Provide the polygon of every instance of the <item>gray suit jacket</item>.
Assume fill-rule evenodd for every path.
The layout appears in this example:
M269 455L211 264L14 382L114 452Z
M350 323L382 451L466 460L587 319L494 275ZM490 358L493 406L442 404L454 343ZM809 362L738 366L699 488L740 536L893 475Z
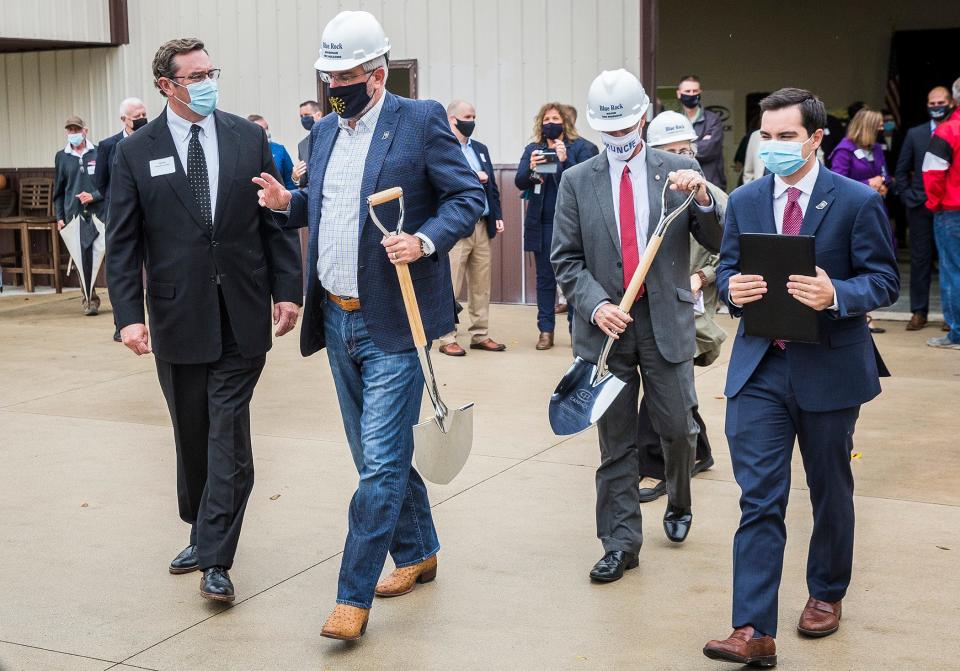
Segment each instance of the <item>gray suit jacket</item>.
M298 143L298 159L304 161L309 165L310 161L310 144L311 134L309 134ZM309 173L304 173L301 177L298 186L300 188L307 188L309 181Z
M614 210L608 159L605 152L566 171L561 181L555 215L551 259L561 289L574 310L573 345L575 354L589 361L596 361L606 337L590 320L596 306L606 300L619 304L624 292L619 229ZM646 289L657 348L666 360L677 363L693 359L696 348L693 304L695 300L689 283L690 233L709 250L718 252L722 237L722 225L715 210L704 214L692 203L688 210L672 223L646 279ZM699 169L695 161L648 147L646 151L650 220L647 232L648 240L661 215L660 196L670 171L681 169ZM685 198L678 193L668 192L667 209L677 208Z

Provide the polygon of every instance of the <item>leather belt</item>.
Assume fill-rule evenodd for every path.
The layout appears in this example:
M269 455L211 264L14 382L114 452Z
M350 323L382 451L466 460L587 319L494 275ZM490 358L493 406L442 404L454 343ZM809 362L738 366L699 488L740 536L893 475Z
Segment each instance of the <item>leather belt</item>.
M327 293L327 298L345 311L350 312L356 311L360 309L360 302L359 298L344 297L328 292Z

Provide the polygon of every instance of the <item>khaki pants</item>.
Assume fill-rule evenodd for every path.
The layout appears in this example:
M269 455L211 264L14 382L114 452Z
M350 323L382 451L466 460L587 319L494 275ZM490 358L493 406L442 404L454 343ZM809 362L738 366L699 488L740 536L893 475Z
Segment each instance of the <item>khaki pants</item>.
M473 234L458 241L449 254L454 293L459 294L465 276L467 281L468 301L467 310L470 320L469 330L472 345L488 339L489 311L491 284L491 259L490 240L485 219L481 219L476 225ZM456 330L439 339L444 345L456 342Z

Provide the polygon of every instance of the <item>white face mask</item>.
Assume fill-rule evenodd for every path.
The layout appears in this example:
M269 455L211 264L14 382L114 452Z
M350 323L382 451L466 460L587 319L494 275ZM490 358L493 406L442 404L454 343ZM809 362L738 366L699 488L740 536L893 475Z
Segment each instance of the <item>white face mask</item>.
M607 133L600 132L601 137L609 158L625 162L630 158L641 142L639 125L630 132L622 136L614 136Z

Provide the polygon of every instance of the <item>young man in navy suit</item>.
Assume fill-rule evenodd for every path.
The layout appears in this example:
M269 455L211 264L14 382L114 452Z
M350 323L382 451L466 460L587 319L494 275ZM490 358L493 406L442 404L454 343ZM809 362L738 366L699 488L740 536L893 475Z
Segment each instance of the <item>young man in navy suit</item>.
M786 533L784 520L789 493L793 444L798 440L807 478L814 518L807 565L808 601L799 619L798 632L815 638L836 632L852 569L854 530L853 479L850 463L853 434L861 405L880 394L879 376L888 375L867 327L866 313L894 303L899 293L899 279L882 198L864 185L833 173L819 164L815 155L823 139L827 116L822 102L806 90L786 88L762 100L761 157L771 174L735 190L728 203L718 276L718 291L737 317L745 304L763 299L769 288L761 276L740 274L740 233L798 234L815 236L816 276L791 275L786 288L796 300L819 312L819 344L774 341L744 334L741 322L728 369L726 431L735 476L741 489L741 521L734 540L733 633L728 639L709 641L703 651L710 658L760 666L775 666L778 595Z

